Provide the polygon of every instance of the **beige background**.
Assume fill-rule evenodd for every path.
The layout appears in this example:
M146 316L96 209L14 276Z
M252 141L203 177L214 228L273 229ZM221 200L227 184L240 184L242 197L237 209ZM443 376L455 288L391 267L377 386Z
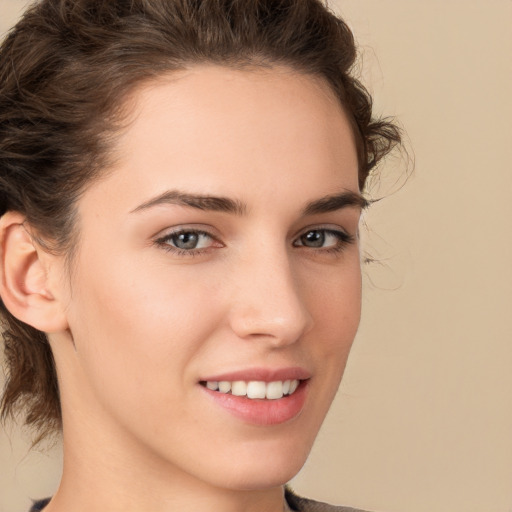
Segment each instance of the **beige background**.
M388 161L382 191L398 190L366 215L371 231L367 244L382 262L367 267L365 282L364 317L340 393L307 465L294 483L296 490L309 496L383 512L512 512L512 168L509 157L512 145L512 35L512 0L339 0L330 4L344 14L356 33L364 55L364 76L375 96L377 110L398 116L408 133L416 162L415 170L405 187L399 188L404 162ZM27 511L29 498L52 494L59 476L58 448L49 455L28 454L28 446L14 433L0 432L0 512ZM0 0L0 31L4 31L16 20L25 0Z

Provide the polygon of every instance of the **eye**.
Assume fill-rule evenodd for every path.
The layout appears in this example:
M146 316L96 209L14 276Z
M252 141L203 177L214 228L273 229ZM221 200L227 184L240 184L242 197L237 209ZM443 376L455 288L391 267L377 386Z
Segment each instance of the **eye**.
M311 229L300 235L293 245L300 247L305 247L315 249L325 249L335 251L341 250L348 244L354 242L354 237L343 231L340 231L328 229Z
M170 236L169 240L176 248L184 250L202 249L208 246L210 241L210 237L203 233L188 231L190 232L183 232Z
M206 250L216 245L221 246L221 244L214 239L212 235L204 231L189 229L180 229L180 230L169 233L162 237L157 239L156 243L169 251L184 254L188 253L192 254Z

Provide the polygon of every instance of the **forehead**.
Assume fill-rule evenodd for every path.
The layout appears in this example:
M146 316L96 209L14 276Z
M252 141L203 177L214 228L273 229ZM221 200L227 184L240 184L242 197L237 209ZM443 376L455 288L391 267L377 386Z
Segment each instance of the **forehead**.
M317 183L318 195L325 195L341 189L358 190L356 149L352 130L339 102L329 86L321 79L298 73L288 68L263 68L238 70L217 66L198 66L168 75L137 89L129 99L130 122L116 144L117 164L110 178L121 183L111 183L112 190L129 190L134 202L142 196L150 197L169 189L242 197L245 193L256 189L276 195L280 189L277 185L283 180L290 186L290 178L310 189L313 181Z

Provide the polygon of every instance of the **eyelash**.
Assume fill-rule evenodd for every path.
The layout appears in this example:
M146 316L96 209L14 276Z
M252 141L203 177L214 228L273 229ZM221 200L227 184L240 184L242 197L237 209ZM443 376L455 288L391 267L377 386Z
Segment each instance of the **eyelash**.
M311 228L304 231L293 241L293 246L312 250L326 254L335 254L340 253L348 246L356 242L356 237L341 230L336 230L319 227L317 228ZM156 244L167 252L172 253L179 257L193 257L208 253L212 248L211 244L209 247L197 249L181 249L170 244L170 242L177 237L183 234L190 234L207 237L211 239L213 243L217 243L219 248L224 247L222 243L210 233L206 231L197 229L179 229L154 240ZM331 247L321 247L317 248L313 247L309 247L303 244L297 245L297 241L310 233L315 233L315 232L333 236L338 239L338 243Z
M166 251L174 254L178 256L189 257L193 257L198 256L207 252L213 248L210 246L203 249L181 249L170 244L170 242L175 238L183 234L191 234L209 237L213 242L217 242L219 246L223 246L212 234L206 231L197 229L179 229L169 233L155 240L156 244Z
M300 245L292 244L296 247L301 247L321 252L325 254L337 254L342 252L348 246L356 242L356 237L344 231L325 228L318 227L308 229L299 235L296 240L299 240L310 233L323 233L324 236L329 235L333 236L337 238L337 242L333 247L317 248Z

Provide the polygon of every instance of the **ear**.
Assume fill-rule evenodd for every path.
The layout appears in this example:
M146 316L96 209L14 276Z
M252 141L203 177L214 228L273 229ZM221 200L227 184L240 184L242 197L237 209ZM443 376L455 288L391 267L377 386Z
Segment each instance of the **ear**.
M0 295L5 306L13 316L25 323L45 333L51 333L65 330L68 326L66 317L61 302L56 299L50 285L49 274L52 258L57 258L49 254L36 244L24 223L26 217L16 212L7 212L0 218Z

